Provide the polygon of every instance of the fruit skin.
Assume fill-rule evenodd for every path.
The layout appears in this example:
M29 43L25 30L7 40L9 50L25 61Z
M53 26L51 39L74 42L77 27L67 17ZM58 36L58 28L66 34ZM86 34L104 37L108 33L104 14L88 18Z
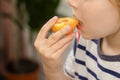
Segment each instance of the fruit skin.
M62 17L64 18L59 18L57 22L53 25L52 30L53 32L57 32L58 31L64 27L68 25L69 27L70 25L71 29L68 33L65 34L67 35L73 32L76 27L78 24L78 20L77 20L74 18L66 17Z

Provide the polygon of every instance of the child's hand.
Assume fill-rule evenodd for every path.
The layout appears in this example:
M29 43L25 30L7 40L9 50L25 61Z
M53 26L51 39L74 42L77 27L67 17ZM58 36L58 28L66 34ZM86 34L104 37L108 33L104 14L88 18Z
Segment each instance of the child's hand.
M68 26L67 26L56 32L51 34L47 39L46 37L48 33L48 32L56 22L59 19L56 17L54 17L48 21L42 28L39 33L36 39L34 44L41 57L43 64L44 69L48 70L57 71L62 68L62 63L61 65L62 61L61 58L63 53L70 43L74 37L75 35L75 33L69 34L71 35L64 36L65 34L71 30L72 29Z

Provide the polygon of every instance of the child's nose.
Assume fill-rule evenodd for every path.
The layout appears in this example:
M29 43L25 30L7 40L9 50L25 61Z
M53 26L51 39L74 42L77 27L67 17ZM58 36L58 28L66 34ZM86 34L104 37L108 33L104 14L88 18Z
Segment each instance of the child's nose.
M77 1L73 0L66 0L69 5L75 9L76 9L78 4Z

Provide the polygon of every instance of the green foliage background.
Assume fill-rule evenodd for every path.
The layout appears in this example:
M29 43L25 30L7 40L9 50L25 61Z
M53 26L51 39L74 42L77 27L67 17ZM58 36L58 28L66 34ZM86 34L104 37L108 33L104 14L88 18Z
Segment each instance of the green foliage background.
M36 31L40 29L42 26L47 20L55 15L57 15L55 12L56 9L60 1L61 0L18 0L18 7L21 3L25 3L27 11L28 11L30 20L29 23L30 27L32 31Z

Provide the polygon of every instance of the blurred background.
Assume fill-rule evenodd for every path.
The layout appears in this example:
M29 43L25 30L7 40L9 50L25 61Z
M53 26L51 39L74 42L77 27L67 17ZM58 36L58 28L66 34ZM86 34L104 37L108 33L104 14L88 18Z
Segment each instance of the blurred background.
M72 15L72 10L68 5L66 2L66 0L0 0L0 80L45 80L44 73L42 67L41 61L39 56L36 51L33 45L35 39L38 32L41 28L43 24L47 22L50 18L54 16L63 17L67 16L71 17ZM68 53L71 48L70 46L65 52L66 53L63 58L63 62L65 60Z

